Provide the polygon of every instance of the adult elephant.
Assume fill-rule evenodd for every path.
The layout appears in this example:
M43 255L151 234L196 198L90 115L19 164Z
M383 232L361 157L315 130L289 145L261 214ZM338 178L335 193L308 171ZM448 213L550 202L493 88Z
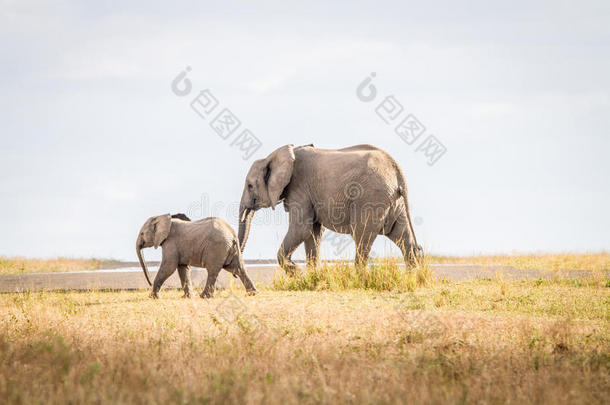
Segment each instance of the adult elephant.
M253 215L258 209L270 207L274 209L279 202L284 202L284 208L289 214L289 228L279 249L277 256L280 266L290 274L294 274L296 266L290 257L298 246L304 241L308 265L319 266L319 246L324 228L353 236L356 246L356 266L366 266L371 247L377 235L385 235L400 248L408 265L413 265L421 252L416 240L409 211L406 185L402 171L394 159L387 153L371 145L359 145L341 149L319 149L310 145L300 146L286 145L277 149L268 156L253 163L247 175L240 203L238 237L242 252L246 244Z

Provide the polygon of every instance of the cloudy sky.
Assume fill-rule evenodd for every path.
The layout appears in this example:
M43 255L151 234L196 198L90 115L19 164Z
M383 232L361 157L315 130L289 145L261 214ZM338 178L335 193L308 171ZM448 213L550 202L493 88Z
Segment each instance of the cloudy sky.
M363 143L374 144L391 153L404 170L409 186L416 234L428 251L453 254L529 252L597 251L610 248L610 162L610 2L510 1L502 5L485 2L317 2L205 2L115 2L27 1L0 1L0 255L109 257L135 260L134 241L140 226L149 216L170 212L187 212L196 217L216 215L237 226L236 207L250 163L282 145L314 143L317 147L336 148ZM263 144L248 161L229 139L223 140L189 105L204 88L210 90L222 108L229 108ZM390 95L427 128L423 138L433 134L447 151L433 166L417 145L407 145L375 112L376 105ZM281 210L257 213L245 258L273 258L287 227L287 215ZM356 87L373 72L377 98L368 104L356 97ZM186 96L175 95L170 84L188 65L192 91ZM324 257L353 257L353 246L338 250L329 240L323 244ZM374 250L380 254L391 251L389 241L379 237Z

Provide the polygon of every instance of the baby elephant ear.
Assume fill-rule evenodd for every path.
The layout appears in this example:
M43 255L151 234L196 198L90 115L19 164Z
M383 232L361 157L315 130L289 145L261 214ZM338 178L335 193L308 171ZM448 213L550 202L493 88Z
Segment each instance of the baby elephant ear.
M168 236L170 231L171 225L171 214L166 214L157 217L154 219L153 224L155 229L154 236L154 249L158 248Z

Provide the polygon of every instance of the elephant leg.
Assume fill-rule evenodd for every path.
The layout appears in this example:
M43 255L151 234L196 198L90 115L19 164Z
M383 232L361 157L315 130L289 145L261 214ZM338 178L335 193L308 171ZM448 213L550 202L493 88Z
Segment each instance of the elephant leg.
M230 264L229 266L225 267L225 269L240 278L242 283L246 289L248 295L256 295L257 291L253 283L247 274L244 264L242 260L236 256Z
M320 223L314 223L313 225L311 234L304 241L305 245L307 266L310 266L316 268L320 266L320 244L322 236L324 229Z
M292 254L300 244L304 242L305 236L298 233L291 233L289 229L289 231L284 238L284 239L278 251L277 255L277 259L280 266L283 269L290 275L296 275L296 265L291 259Z
M387 235L390 240L395 243L397 247L401 250L407 268L410 266L408 249L402 231L396 229L396 227Z
M212 298L214 294L215 288L215 284L219 273L222 268L221 266L214 266L216 267L211 267L207 269L208 273L205 288L201 294L201 298Z
M245 271L245 269L240 271L238 275L238 276L246 289L248 295L254 295L258 292L257 291L253 283Z
M184 290L184 298L190 298L192 290L191 279L191 271L190 266L186 265L178 265L178 272L183 290Z
M356 247L356 251L355 266L359 268L365 267L368 263L369 255L374 241L376 237L378 232L364 231L355 231L353 236Z
M386 236L391 240L400 248L402 254L407 268L415 266L417 263L416 258L416 254L414 250L414 243L411 242L409 236L410 235L406 216L402 217L399 217L390 233Z
M279 265L290 275L296 275L296 264L291 260L291 256L298 246L302 243L311 235L314 222L314 216L313 207L304 208L296 205L289 213L289 228L279 249L277 255Z
M305 231L302 229L291 225L278 251L277 256L278 262L281 268L285 270L290 275L296 275L296 264L291 259L292 254L300 244L304 242L307 237L310 230Z
M162 259L160 266L153 283L153 289L151 293L151 298L158 298L158 293L162 285L171 275L175 271L178 266L178 264L172 261L168 260Z

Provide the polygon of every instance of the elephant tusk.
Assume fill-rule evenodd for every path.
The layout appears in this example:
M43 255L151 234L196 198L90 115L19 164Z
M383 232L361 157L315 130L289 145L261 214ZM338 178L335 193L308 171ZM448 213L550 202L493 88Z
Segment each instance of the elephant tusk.
M249 210L246 208L244 208L241 213L240 222L241 222L245 221L245 219Z

